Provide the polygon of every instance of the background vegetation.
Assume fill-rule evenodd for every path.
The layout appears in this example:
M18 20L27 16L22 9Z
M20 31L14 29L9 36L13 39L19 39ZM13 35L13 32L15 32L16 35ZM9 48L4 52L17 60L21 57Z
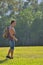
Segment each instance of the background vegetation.
M16 28L16 36L17 36L19 40L18 43L16 43L17 46L21 46L22 44L22 46L29 45L43 45L43 0L40 1L42 2L39 3L40 0L25 0L27 1L23 0L0 0L0 46L9 46L9 44L7 40L3 39L2 35L3 33L4 28L9 25L10 25L10 21L13 19L16 19L17 23L15 30Z

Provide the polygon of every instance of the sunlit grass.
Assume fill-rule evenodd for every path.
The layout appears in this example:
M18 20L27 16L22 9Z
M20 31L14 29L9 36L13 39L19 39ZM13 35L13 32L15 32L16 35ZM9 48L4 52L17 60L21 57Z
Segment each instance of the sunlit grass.
M34 47L35 46L31 47L33 46L29 47L15 47L14 54L14 59L10 60L12 59L6 59L6 56L9 48L5 47L0 48L0 65L43 65L43 46L39 46L38 48L38 46Z

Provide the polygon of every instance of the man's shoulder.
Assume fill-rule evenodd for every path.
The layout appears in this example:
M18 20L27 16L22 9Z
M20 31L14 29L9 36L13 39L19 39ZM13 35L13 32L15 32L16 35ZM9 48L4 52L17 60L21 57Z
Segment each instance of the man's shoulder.
M10 27L9 25L9 29L12 29L11 25Z
M14 32L14 28L11 26L9 26L9 30L13 30Z

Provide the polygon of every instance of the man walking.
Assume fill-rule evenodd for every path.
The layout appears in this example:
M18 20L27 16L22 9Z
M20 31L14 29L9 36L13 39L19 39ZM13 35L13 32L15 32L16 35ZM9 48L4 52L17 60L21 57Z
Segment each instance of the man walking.
M6 57L7 58L13 59L13 55L15 43L15 41L19 41L18 40L15 36L16 32L15 33L15 28L14 28L16 25L16 21L12 20L10 25L9 28L9 42L10 48ZM11 55L10 56L10 54L11 54Z

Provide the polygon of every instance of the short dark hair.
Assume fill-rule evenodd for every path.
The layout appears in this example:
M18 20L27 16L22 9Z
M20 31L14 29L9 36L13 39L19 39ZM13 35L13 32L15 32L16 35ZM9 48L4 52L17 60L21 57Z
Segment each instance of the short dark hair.
M11 24L17 21L13 20L12 19Z

